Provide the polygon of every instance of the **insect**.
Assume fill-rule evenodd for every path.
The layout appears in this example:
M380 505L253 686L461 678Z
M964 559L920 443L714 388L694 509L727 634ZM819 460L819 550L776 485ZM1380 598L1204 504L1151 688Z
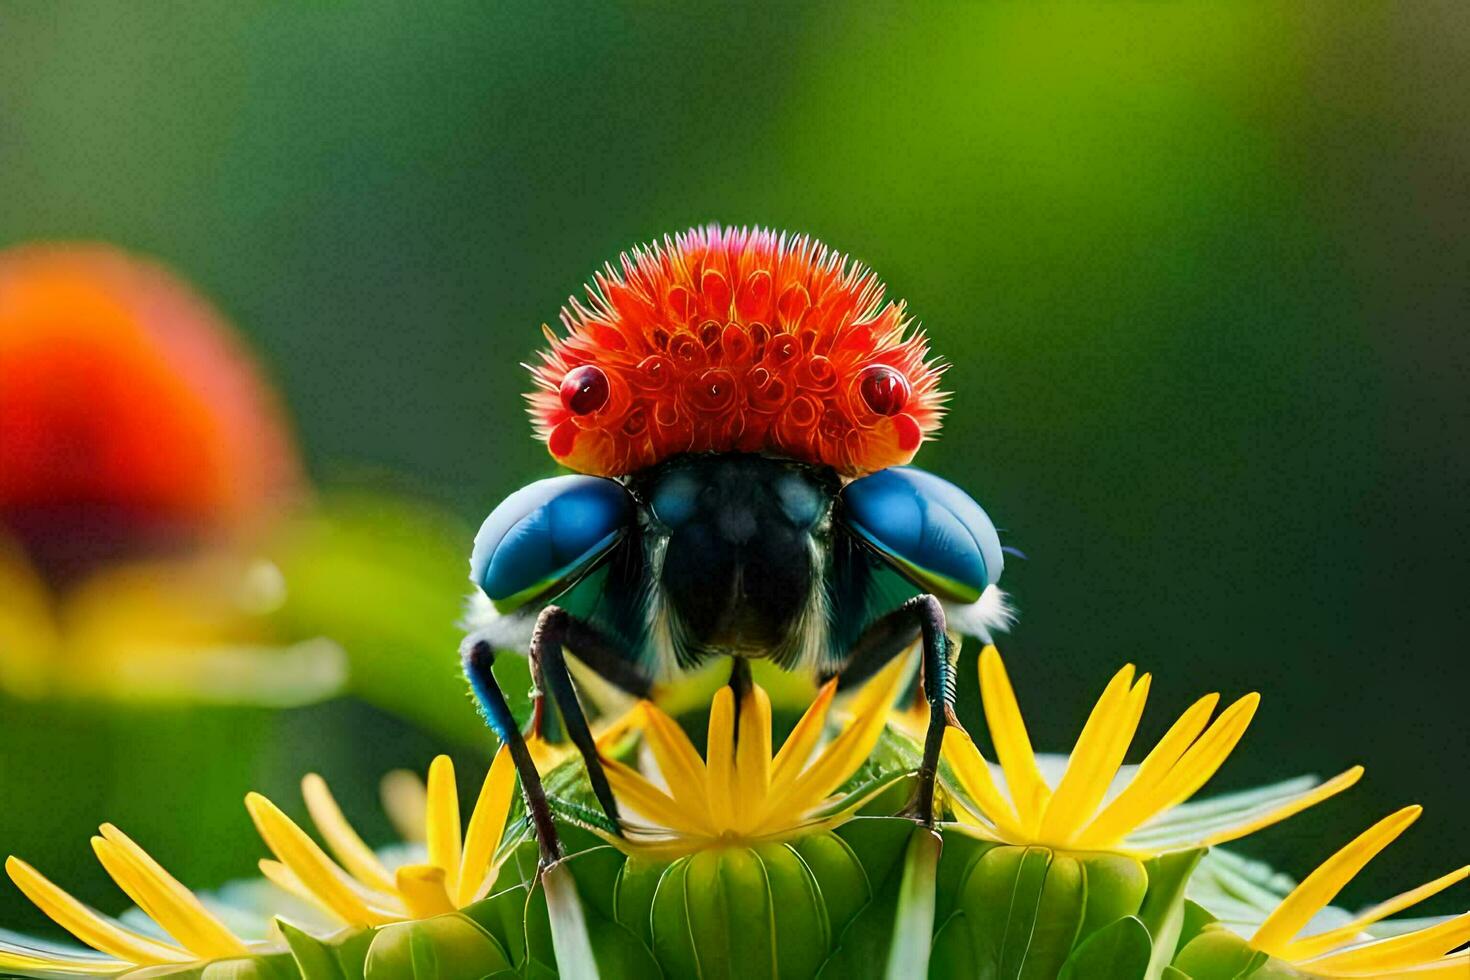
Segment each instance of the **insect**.
M945 398L924 337L871 271L807 237L711 225L632 250L594 276L584 301L572 298L561 313L565 336L545 330L549 346L531 371L536 388L528 397L535 429L557 461L578 473L538 481L512 494L489 515L476 537L470 566L484 614L461 648L464 667L489 721L517 758L524 782L535 779L522 736L490 671L496 650L528 650L534 683L532 727L540 726L550 696L584 761L595 796L616 827L620 817L566 662L568 655L631 696L646 696L656 680L724 657L737 691L750 683L749 662L757 657L854 686L921 640L924 695L932 709L910 814L932 823L935 772L945 725L954 724L952 662L959 633L983 638L1008 624L1009 612L997 584L1005 558L995 526L970 495L939 477L905 465L939 424Z

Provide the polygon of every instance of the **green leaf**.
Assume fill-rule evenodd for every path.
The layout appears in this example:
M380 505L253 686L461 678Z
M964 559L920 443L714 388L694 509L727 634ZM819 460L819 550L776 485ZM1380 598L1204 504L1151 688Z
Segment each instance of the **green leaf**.
M201 980L295 980L297 974L293 960L287 953L219 961L207 964L200 973Z
M533 888L525 907L526 958L522 967L527 977L603 976L607 978L659 976L659 966L641 936L623 926L613 915L616 903L615 890L623 857L613 849L605 846L573 855L550 868L541 880L554 889L570 889L580 914L582 939L578 935L576 922L568 918L556 924L563 936L555 936L544 887ZM565 891L555 894L553 901L561 903L558 913L566 914Z
M117 976L117 980L298 980L299 976L291 956L284 953L224 959L204 964L189 964L172 968L165 966L137 967ZM51 978L68 975L49 971L41 971L32 975Z
M691 858L683 858L668 865L658 883L651 913L651 926L654 953L666 974L672 977L698 977L699 968L689 924L689 916L684 907L685 886Z
M506 952L513 966L519 968L526 960L526 925L530 886L519 882L461 910L461 914L469 918L492 935Z
M977 959L971 938L970 927L963 912L954 912L936 932L931 953L928 975L931 980L952 980L976 975ZM946 847L951 843L947 837Z
M365 980L460 980L467 977L478 977L510 968L512 964L500 944L489 932L465 915L455 912L415 921L392 923L378 929L368 950L364 973Z
M937 877L936 912L937 919L947 922L958 907L960 891L966 877L975 863L983 853L999 845L993 842L980 839L952 826L944 828L944 845Z
M314 936L278 918L276 924L286 941L300 975L306 980L362 980L366 956L373 937L373 930L344 930L335 936L323 939Z
M1152 938L1152 956L1147 975L1151 980L1158 978L1174 956L1184 924L1184 892L1189 879L1205 852L1203 848L1155 856L1146 863L1148 891L1138 914Z
M703 851L692 857L684 884L684 901L688 916L688 926L702 979L715 980L730 978L770 978L776 974L776 952L771 894L762 863L752 850L738 849Z
M1183 903L1181 931L1176 943L1177 949L1181 949L1206 928L1218 921L1207 909L1186 897Z
M607 844L600 843L596 846L576 852L562 863L569 868L576 881L578 893L589 913L615 922L615 897L618 878L627 860L621 852Z
M1047 925L1054 946L1058 931L1067 929L1066 948L1060 950L1043 945L1033 952L1033 937L1040 914L1053 854L1046 848L1004 846L986 851L974 865L961 890L960 906L970 922L978 960L996 976L1008 980L1023 976L1023 969L1038 963L1049 963L1053 977L1061 967L1080 922L1083 902L1081 875L1073 862L1071 875L1061 874L1048 906L1061 920Z
M764 868L772 904L777 974L783 980L807 980L816 973L829 953L831 934L828 916L822 902L822 894L808 866L793 847L784 843L764 845L755 850Z
M1194 980L1234 980L1254 975L1267 964L1269 957L1253 949L1241 938L1223 927L1216 925L1206 929L1184 946L1175 958L1172 966Z
M660 880L669 867L668 862L629 857L620 871L615 886L614 918L640 938L652 949L654 943L652 914L655 897Z
M1079 940L1125 916L1139 913L1152 882L1146 867L1136 859L1115 854L1095 853L1079 857L1086 875L1087 905Z
M1149 932L1140 919L1134 916L1124 916L1095 932L1080 944L1066 960L1059 974L1059 980L1143 980L1149 969L1152 946Z
M848 846L861 865L871 887L889 877L901 863L914 826L913 821L895 817L863 817L850 820L835 832Z
M882 965L888 962L907 849L917 826L908 819L864 817L853 819L836 831L862 865L872 898L852 919L840 935L837 947L824 964L818 976L835 980L881 976Z
M827 917L831 936L837 937L871 897L868 880L862 865L850 846L834 832L827 831L798 838L792 845L806 864L817 885Z

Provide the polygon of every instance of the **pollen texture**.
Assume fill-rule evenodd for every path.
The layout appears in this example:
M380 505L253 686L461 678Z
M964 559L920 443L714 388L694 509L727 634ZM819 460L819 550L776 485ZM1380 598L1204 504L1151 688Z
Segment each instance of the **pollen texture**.
M572 298L560 314L565 336L546 330L550 347L531 368L536 388L528 397L536 430L558 462L585 473L610 477L635 472L675 455L693 452L757 452L829 466L850 477L909 462L923 440L938 430L944 396L937 388L941 368L929 359L926 339L906 314L903 303L884 299L884 286L870 270L806 236L710 225L631 250L593 276L584 301Z

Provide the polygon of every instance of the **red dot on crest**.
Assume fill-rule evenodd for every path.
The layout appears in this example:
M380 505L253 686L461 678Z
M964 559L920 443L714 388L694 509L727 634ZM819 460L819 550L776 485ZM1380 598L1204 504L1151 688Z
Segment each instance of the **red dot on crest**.
M566 421L557 426L550 434L548 438L548 448L555 457L561 458L569 455L573 450L579 431L576 425L570 421Z
M923 432L918 423L911 415L898 415L894 420L895 431L897 435L899 448L905 452L911 452L917 449L923 438Z
M874 365L863 371L859 384L859 389L864 401L871 410L880 415L895 416L906 407L910 392L908 381L895 369L885 365Z
M575 415L582 416L595 412L607 403L611 391L605 372L593 365L583 365L570 370L562 380L559 392L563 406Z

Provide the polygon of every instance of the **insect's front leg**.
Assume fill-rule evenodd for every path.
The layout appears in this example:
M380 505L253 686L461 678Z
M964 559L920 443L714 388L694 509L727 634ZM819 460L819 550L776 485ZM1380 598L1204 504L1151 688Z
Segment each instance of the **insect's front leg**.
M532 674L537 691L547 690L556 703L569 738L581 754L595 795L617 832L621 833L620 813L608 782L594 738L577 696L565 659L565 649L569 647L581 662L624 692L640 698L649 696L652 682L605 634L557 606L548 606L539 614L532 636L529 654Z
M548 866L561 858L563 852L540 777L525 741L493 672L494 650L487 640L470 637L462 646L460 652L463 669L488 724L496 733L509 752L518 774L526 807L536 831L542 867Z
M856 642L837 674L839 688L847 688L865 681L909 647L916 638L922 639L924 692L930 708L929 718L915 793L903 812L931 827L934 821L934 788L945 727L959 724L954 714L955 688L954 673L944 611L941 603L934 595L919 595L905 602L897 609L873 622Z

